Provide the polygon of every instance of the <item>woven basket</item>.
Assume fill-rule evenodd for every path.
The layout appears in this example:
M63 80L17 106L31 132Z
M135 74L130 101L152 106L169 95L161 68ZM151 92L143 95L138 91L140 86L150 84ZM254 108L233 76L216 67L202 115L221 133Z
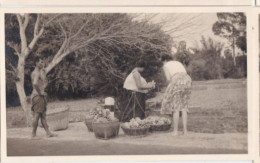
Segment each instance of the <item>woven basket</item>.
M92 121L93 123L93 118L88 118L90 119L85 119L85 121L84 122L87 127L89 132L93 132Z
M68 128L69 118L69 108L58 108L51 110L47 112L47 114L46 118L49 128L49 130L54 131L67 129Z
M148 134L149 132L150 127L142 128L132 129L134 128L128 128L121 126L122 129L126 135L133 136L144 136Z
M118 136L120 124L119 121L103 122L104 123L99 122L95 122L93 121L92 123L93 131L95 135L96 138L102 139L106 139L113 138L117 136Z
M166 131L170 129L171 128L171 124L166 124L162 125L151 125L150 131L153 131L151 132L156 131Z

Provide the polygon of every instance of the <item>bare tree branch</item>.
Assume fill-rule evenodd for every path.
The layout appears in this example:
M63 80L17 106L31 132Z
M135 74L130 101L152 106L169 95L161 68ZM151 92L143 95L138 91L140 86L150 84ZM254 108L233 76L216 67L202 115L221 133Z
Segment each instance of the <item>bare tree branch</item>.
M60 22L59 21L59 25L65 37L66 40L68 38L66 30L64 28Z
M67 51L63 53L57 57L54 57L50 63L49 63L45 69L45 72L48 74L57 64L61 62L63 58L67 56L70 52L71 51Z
M37 17L36 22L34 28L34 37L38 35L38 32L40 20L40 14L37 14Z
M55 53L54 60L56 58L63 53L66 46L67 46L68 40L66 37L62 44L60 48L56 54Z
M44 25L42 27L40 30L41 31L38 31L40 23L40 13L39 15L38 13L37 18L35 25L34 32L34 37L26 50L29 52L26 53L26 57L28 57L29 53L33 48L37 42L39 38L40 38L44 31L45 26L52 22L52 21L60 15L62 14L58 14L54 16Z
M20 32L21 44L21 53L22 55L27 47L27 39L25 33L26 27L28 27L23 25L25 24L23 24L21 15L17 14L17 16L16 14L19 24L20 29L19 27Z
M30 17L29 18L29 14L24 14L24 18L25 18L23 25L23 28L26 29L28 25Z
M90 21L90 19L88 19L79 29L71 38L70 36L70 40L78 36L80 33L84 28Z
M46 26L54 20L59 16L63 14L58 14L54 16L50 19L50 20L45 23L44 26Z
M7 45L12 48L15 52L14 54L18 56L20 56L19 47L19 45L9 41L8 40Z
M13 71L9 70L11 73L12 71L12 74L16 76L17 74L17 68L14 67L11 62L9 57L6 57L6 66L9 66L12 70ZM8 70L7 68L6 70Z
M17 19L19 24L20 29L21 28L23 23L22 22L22 18L20 14L16 14Z

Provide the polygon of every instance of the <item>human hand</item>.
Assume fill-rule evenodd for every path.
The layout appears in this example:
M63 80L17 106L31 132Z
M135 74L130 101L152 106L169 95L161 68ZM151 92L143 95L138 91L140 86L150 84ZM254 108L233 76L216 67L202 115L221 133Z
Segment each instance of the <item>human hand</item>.
M153 81L155 80L152 81L153 86L153 90L155 88L156 84L157 83Z
M153 87L152 83L150 82L147 83L147 88L150 89Z
M47 94L48 93L45 92L41 93L41 96L47 96Z
M149 88L150 89L154 89L155 87L155 82L153 81L151 82L150 82L147 84Z
M149 82L150 89L154 89L155 88L155 84L157 84L153 81L151 82Z

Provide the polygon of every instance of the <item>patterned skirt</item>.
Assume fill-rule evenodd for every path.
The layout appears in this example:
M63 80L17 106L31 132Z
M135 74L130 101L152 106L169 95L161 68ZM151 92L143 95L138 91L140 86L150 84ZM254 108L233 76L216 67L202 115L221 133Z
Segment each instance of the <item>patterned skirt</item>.
M190 98L191 92L191 85L192 81L189 75L185 73L177 73L172 77L164 95L162 102L161 110L161 114L172 114L173 112L180 111L184 111L184 110L188 111L188 103Z

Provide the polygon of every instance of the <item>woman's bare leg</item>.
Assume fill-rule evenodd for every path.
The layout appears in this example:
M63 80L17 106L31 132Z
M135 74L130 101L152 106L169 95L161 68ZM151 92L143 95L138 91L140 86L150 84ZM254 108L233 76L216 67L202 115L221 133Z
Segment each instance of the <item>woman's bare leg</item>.
M173 119L174 127L173 136L176 136L178 133L178 129L179 115L179 111L175 111L173 114Z
M185 136L187 133L187 111L185 110L182 111L183 127L183 132Z

